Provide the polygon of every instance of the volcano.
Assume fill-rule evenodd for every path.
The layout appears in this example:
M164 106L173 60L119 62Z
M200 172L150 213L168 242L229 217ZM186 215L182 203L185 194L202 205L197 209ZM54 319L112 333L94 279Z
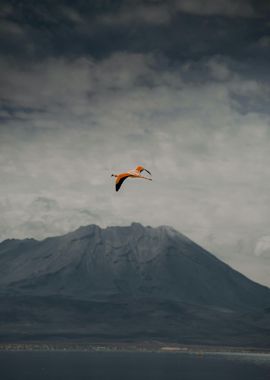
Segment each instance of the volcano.
M126 340L158 340L190 344L246 345L264 347L270 346L270 289L252 281L226 264L179 232L167 225L154 228L136 223L126 227L108 227L103 229L96 225L85 226L62 236L52 237L39 241L32 239L17 240L9 239L0 243L0 337L2 341L19 340L51 340L61 338L83 340L87 339Z

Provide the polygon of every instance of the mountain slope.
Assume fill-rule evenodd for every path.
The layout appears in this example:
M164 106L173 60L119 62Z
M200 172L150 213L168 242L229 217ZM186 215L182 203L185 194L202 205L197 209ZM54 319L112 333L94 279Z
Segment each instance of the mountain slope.
M174 340L183 342L211 344L251 345L266 346L270 343L268 338L270 331L270 290L248 279L184 236L170 227L162 226L157 228L145 227L137 223L127 227L110 227L102 229L95 225L86 226L68 234L39 241L33 239L17 240L6 240L0 244L0 336L1 340L18 339L52 339L56 336L60 337L124 339L151 339Z
M15 290L23 294L41 295L60 294L80 299L86 299L119 295L138 296L144 296L169 299L204 305L213 305L235 309L264 307L269 300L269 289L253 282L242 275L187 238L171 228L164 226L156 228L145 227L134 222L130 227L110 227L102 229L94 225L84 227L63 236L46 239L40 242L31 239L22 241L18 240L4 241L0 246L0 289L8 291Z

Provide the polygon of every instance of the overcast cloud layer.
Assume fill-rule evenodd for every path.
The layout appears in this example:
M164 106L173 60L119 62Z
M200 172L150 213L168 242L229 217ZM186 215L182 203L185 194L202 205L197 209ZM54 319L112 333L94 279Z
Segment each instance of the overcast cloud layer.
M0 10L0 213L0 239L32 237L39 238L64 233L83 225L94 223L101 225L125 225L135 221L154 226L165 224L171 225L253 279L270 286L270 128L269 107L270 9L266 1L179 0L164 2L158 1L92 2L78 1L76 7L72 1L42 2L29 1L24 5L18 1L2 2ZM153 183L127 180L119 193L115 193L111 174L135 167L140 163L153 173Z

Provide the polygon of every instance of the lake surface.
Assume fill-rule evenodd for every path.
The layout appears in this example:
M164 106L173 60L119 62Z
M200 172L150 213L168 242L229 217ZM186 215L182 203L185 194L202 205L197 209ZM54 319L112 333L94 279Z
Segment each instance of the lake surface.
M7 352L1 351L0 356L0 380L7 380L77 380L83 379L94 380L158 380L192 380L196 379L205 380L270 380L270 355L262 354L208 354L200 355L185 353L167 353L113 352L87 352L55 351L19 351Z

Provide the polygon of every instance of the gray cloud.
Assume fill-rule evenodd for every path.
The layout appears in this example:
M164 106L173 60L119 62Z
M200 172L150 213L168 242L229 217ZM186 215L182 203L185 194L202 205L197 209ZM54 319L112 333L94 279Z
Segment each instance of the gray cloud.
M158 1L108 1L104 2L96 1L87 2L80 0L73 4L66 0L62 0L56 4L46 1L39 3L32 1L22 3L14 0L11 7L10 2L3 1L0 10L2 32L0 29L0 49L1 55L7 55L16 62L21 61L28 62L34 60L41 60L45 57L58 57L71 58L89 55L98 59L107 57L116 51L124 51L142 53L162 53L174 60L198 59L205 55L211 56L216 54L254 57L258 60L265 61L265 48L260 44L256 44L257 40L268 33L267 19L270 11L266 1L241 1L183 0L162 2ZM13 30L9 35L6 30Z
M259 46L266 49L270 47L270 35L265 35L267 36L260 37L259 41L258 42Z
M24 36L24 32L22 28L16 23L8 21L2 21L0 27L0 33L2 36L5 35L10 38L12 39L14 37L20 38Z
M75 24L84 24L84 20L82 15L75 9L69 6L65 6L60 7L60 12L66 20L71 22Z
M157 25L167 24L171 18L171 11L174 11L166 4L156 4L154 3L150 5L142 3L136 6L129 3L127 3L116 12L103 15L99 20L101 22L105 24L112 25L127 25L131 23L143 23Z
M238 16L243 17L251 17L256 15L255 9L253 7L251 1L241 0L218 0L220 1L212 0L177 0L176 3L178 9L185 12L193 14L206 15L222 15L232 17Z
M256 243L254 254L257 256L261 256L268 257L270 260L270 236L268 235L264 236L262 236Z

